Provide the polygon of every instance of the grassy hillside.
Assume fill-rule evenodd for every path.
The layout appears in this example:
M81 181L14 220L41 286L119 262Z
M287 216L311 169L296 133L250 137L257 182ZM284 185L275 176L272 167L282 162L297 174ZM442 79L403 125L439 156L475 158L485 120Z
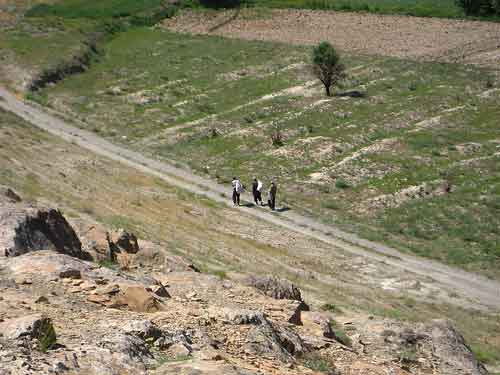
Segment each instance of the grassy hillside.
M115 34L135 26L150 26L175 13L175 8L159 0L137 1L124 0L98 1L67 0L63 1L39 3L30 8L14 4L10 5L12 20L4 25L0 21L0 49L3 60L0 69L0 82L18 89L27 88L30 83L45 74L63 70L78 70L77 64L86 66L98 58L100 43L111 38Z
M160 0L145 0L141 1L125 0L109 0L105 1L89 0L66 0L51 4L40 4L30 9L25 16L32 17L57 16L67 18L82 18L103 19L115 17L126 17L139 14L145 12L150 12L151 10L162 6L164 2Z
M184 163L198 172L227 183L234 174L240 175L247 184L255 174L267 181L276 176L280 185L280 202L298 211L412 252L499 278L500 250L500 219L498 154L500 134L497 124L500 98L493 73L484 69L448 64L411 62L396 59L344 56L350 77L338 90L339 94L358 91L365 97L338 96L327 100L307 68L310 49L277 44L228 40L217 37L197 37L139 28L121 34L105 46L102 60L86 72L41 92L38 99L60 109L74 113L94 131L147 153ZM283 146L273 147L270 136L277 131L283 134Z

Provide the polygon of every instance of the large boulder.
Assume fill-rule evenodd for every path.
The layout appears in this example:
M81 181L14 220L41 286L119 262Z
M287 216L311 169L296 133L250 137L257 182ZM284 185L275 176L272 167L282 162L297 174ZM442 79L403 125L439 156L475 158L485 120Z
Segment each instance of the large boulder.
M52 324L50 319L40 314L34 314L25 316L19 318L9 319L1 323L0 324L0 335L7 339L16 340L24 337L29 338L39 338L47 334L50 329L53 329Z
M119 305L128 307L130 310L138 312L156 312L161 310L162 306L161 302L153 293L148 291L145 287L138 285L128 285L120 288L120 292L116 299L116 303Z
M440 360L440 374L447 375L486 375L489 373L482 364L478 362L474 355L466 343L463 337L448 320L434 320L428 328L432 343L434 356Z
M29 253L10 259L7 266L11 274L15 279L24 278L48 280L56 280L62 278L80 278L82 274L86 274L92 271L92 267L90 263L84 262L67 255L61 254L51 251L36 251L38 252Z
M86 228L82 237L82 241L86 249L91 255L94 261L102 261L111 260L112 258L110 247L110 240L108 231L105 228L98 225L92 225L89 229Z
M252 286L262 292L266 295L275 299L295 300L301 302L301 308L304 312L310 309L303 301L300 289L287 280L272 276L251 276L245 280L248 285Z
M114 332L103 339L99 344L99 346L110 350L110 351L119 353L126 356L130 359L139 361L144 363L153 358L153 356L144 340L137 336L118 332Z
M109 241L112 252L123 252L133 254L139 253L139 247L137 237L132 233L126 231L122 229L109 233Z
M6 212L6 215L0 215L0 226L2 229L0 233L0 254L7 256L18 256L29 252L41 250L52 250L78 258L83 259L90 259L89 254L83 251L81 243L76 233L59 210L53 209L27 209Z
M162 331L153 323L149 320L132 320L125 323L121 328L122 332L132 335L137 336L144 340L150 339L155 340L162 336Z
M259 324L252 325L247 334L243 350L247 353L260 357L273 358L282 362L294 362L294 356L299 356L303 354L305 349L302 339L293 331L283 326L272 323L266 320Z
M228 324L241 325L263 324L267 320L262 312L238 308L224 307L221 308L217 307L210 308L209 315L211 318L218 319Z

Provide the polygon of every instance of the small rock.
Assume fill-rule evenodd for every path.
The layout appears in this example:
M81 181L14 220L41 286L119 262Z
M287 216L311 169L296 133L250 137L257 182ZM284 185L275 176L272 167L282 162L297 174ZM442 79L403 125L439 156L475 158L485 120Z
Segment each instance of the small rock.
M480 143L468 142L470 143L467 143L456 145L456 150L462 154L469 154L477 152L482 148L482 145Z
M22 200L20 196L14 191L10 188L7 188L5 191L4 195L10 200L15 203L21 202Z
M107 285L109 282L109 280L105 279L96 279L95 282L97 285Z
M80 270L70 268L62 271L59 273L59 277L63 279L79 279L81 278L81 274Z
M35 303L49 303L49 302L48 298L44 296L42 296L38 297L35 301Z
M171 298L171 297L166 288L164 285L154 285L147 289L149 289L156 295L160 297L167 298Z
M90 291L96 289L96 285L91 283L92 282L86 281L79 285L81 290L84 291Z
M169 352L176 358L189 356L191 354L191 350L185 344L181 343L177 343L173 345L169 348Z
M14 281L19 285L30 285L34 282L29 278L26 278L26 277L21 276L14 279Z
M120 289L119 285L113 284L109 284L109 285L102 287L96 290L96 294L101 295L107 295L105 294L112 295L117 294L120 290Z
M108 296L98 295L94 295L92 294L87 297L87 301L98 304L104 305L110 302L111 301L109 297Z

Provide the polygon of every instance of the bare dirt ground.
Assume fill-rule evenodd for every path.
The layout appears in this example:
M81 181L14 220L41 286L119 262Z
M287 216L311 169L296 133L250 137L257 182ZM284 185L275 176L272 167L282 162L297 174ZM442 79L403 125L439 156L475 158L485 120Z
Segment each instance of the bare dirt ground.
M173 19L166 20L163 26L172 31L200 34L210 34L242 39L272 41L303 45L312 45L324 40L330 41L342 50L349 52L417 59L462 62L494 67L500 65L500 23L385 15L299 10L270 10L263 14L252 10L245 10L235 19L228 23L224 22L233 16L233 12L185 12Z

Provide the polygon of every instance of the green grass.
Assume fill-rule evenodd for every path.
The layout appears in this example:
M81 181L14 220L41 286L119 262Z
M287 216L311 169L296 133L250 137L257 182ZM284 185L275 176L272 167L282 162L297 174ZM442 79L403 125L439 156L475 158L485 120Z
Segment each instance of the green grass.
M55 66L61 61L70 57L78 54L80 50L84 49L89 33L94 32L97 26L94 21L84 22L80 20L68 20L50 17L42 19L25 19L19 24L17 28L4 31L0 34L0 49L4 49L14 54L14 61L27 69L36 71ZM53 53L56 49L59 53Z
M161 7L165 2L161 0L144 0L140 1L132 0L108 0L104 1L94 0L67 0L53 4L39 4L30 9L26 14L27 17L41 17L54 16L66 18L80 18L103 19L123 17L127 17L145 12L149 12L153 9Z
M477 359L479 361L485 364L491 364L500 362L500 355L498 351L492 348L485 348L480 345L476 344L472 344L471 348Z
M370 1L364 0L254 0L254 4L265 7L288 8L295 8L325 10L365 12L392 14L402 14L415 16L434 17L445 17L449 18L460 17L464 15L462 10L456 6L454 0L443 0L439 1L425 0L374 0Z
M102 260L98 262L99 266L113 270L117 270L119 268L118 264L113 261L109 260Z
M329 323L334 334L335 338L335 340L344 345L350 347L352 346L352 340L346 333L343 328L339 326L339 325L336 321L332 319Z
M47 323L42 325L40 329L40 334L38 338L38 350L44 353L53 348L57 341L56 333L54 328L51 323Z
M98 59L100 44L114 35L131 27L152 26L164 19L170 17L175 14L177 8L159 0L147 0L143 1L123 0L97 1L71 0L52 4L41 3L34 6L25 13L26 17L22 17L15 28L8 28L0 34L0 48L10 52L5 59L6 63L18 66L30 72L35 81L38 77L66 70L70 74L74 74L74 67L78 64L86 66ZM0 70L0 80L8 85L20 86L16 81L17 77L10 77L8 71L5 73ZM42 97L29 98L39 101Z
M304 366L314 371L330 374L336 374L335 367L329 359L315 353L312 353L307 355L304 359Z
M341 314L342 312L341 308L336 305L331 303L328 303L321 306L321 310L330 312L334 313L338 313Z

